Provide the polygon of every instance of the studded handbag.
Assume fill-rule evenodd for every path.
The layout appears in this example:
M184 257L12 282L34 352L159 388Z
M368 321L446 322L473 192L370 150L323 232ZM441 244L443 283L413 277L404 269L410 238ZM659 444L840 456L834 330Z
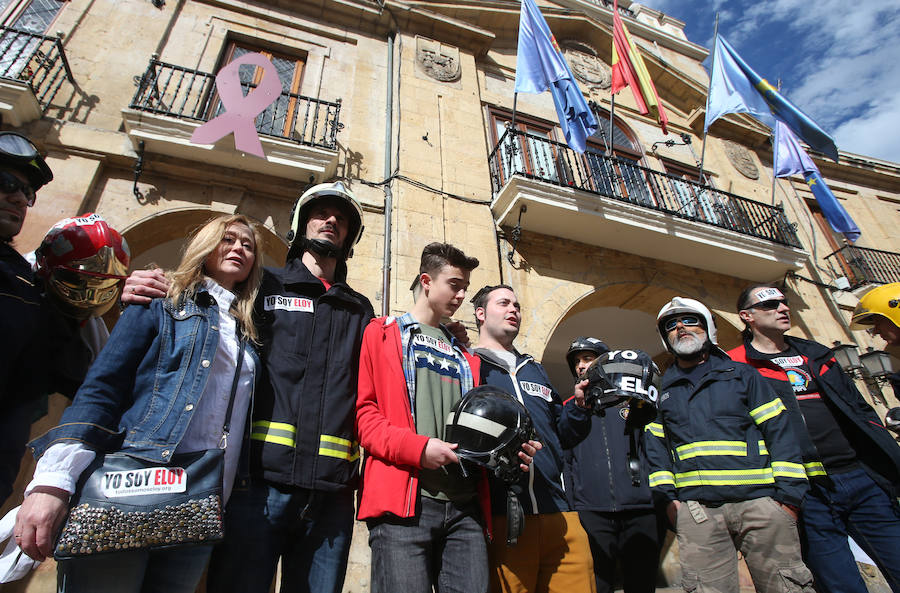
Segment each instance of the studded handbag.
M223 539L223 478L224 454L237 385L242 364L245 344L241 340L223 431L222 447L208 450L177 454L165 465L136 458L122 452L100 454L82 474L70 503L69 514L57 541L53 557L59 560L113 552L143 549L157 550L182 546L214 543Z

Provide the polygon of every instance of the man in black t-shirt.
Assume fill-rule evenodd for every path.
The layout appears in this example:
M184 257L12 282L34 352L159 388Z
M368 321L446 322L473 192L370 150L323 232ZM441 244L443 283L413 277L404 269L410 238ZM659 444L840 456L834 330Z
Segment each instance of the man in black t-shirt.
M836 363L831 350L822 344L785 335L791 324L788 300L777 286L756 285L747 288L738 299L737 309L746 326L743 344L728 353L732 359L752 365L776 388L790 413L803 450L803 460L810 482L810 489L803 502L800 515L801 538L805 561L815 576L817 591L837 593L866 593L867 589L858 571L847 538L849 534L878 565L894 593L900 593L900 511L897 500L900 489L900 449L852 382Z

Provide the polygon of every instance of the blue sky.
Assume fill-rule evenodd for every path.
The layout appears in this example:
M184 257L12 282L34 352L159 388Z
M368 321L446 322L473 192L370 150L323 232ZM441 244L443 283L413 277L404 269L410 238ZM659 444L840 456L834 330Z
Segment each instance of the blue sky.
M690 41L708 48L712 47L715 13L719 11L719 31L754 70L775 85L780 79L782 93L814 119L835 138L839 149L900 163L900 0L846 2L842 0L759 0L754 2L734 0L643 0L642 4L664 12L686 23L685 33Z

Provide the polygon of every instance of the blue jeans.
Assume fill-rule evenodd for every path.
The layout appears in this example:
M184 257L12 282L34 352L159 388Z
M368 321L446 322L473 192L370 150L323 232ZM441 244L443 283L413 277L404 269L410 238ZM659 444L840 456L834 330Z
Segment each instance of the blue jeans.
M848 533L870 557L875 561L894 593L900 593L900 510L897 503L860 468L849 472L830 475L833 485L832 490L813 483L803 503L801 522L801 541L806 562L816 578L816 589L825 593L866 593L867 589L852 555L847 539Z
M420 511L416 517L404 520L393 516L368 521L370 546L372 551L371 572L371 593L430 593L433 589L439 593L486 593L488 586L488 568L486 544L482 526L478 519L481 514L476 501L463 506L422 496Z
M210 556L212 545L204 545L157 551L134 551L113 553L58 562L57 585L59 593L194 593L200 581Z
M352 534L354 508L352 491L338 493L307 490L264 482L251 482L248 488L241 489L236 486L226 509L225 520L225 540L214 549L208 577L209 593L269 593L278 560L282 559L281 591L285 593L340 593L343 586Z

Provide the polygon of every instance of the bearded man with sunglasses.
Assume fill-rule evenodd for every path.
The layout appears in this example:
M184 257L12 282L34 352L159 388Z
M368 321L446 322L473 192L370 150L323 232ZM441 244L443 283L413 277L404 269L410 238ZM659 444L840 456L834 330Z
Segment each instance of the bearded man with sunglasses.
M728 353L733 360L750 363L779 394L787 409L803 452L803 460L811 488L802 503L800 521L802 546L806 561L816 578L819 592L865 593L867 588L858 570L847 539L848 533L877 564L894 593L900 593L900 509L896 500L900 493L900 449L853 383L836 362L831 349L816 342L785 335L791 326L789 301L777 285L755 285L743 290L736 306L745 325L742 345Z
M802 562L795 515L808 485L793 431L781 400L752 367L732 361L717 345L717 331L710 309L695 299L675 297L660 310L657 321L660 338L676 359L663 376L658 403L658 417L645 428L645 449L651 493L658 507L664 507L677 533L684 591L736 593L740 590L736 549L740 551L747 563L757 593L813 593L812 575Z

